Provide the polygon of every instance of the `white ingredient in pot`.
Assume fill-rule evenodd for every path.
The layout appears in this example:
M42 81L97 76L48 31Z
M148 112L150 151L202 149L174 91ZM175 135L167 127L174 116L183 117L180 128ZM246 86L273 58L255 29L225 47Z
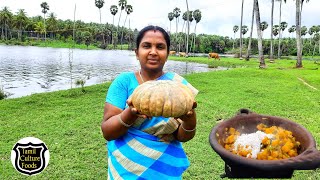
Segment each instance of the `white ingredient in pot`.
M261 149L261 145L262 141L265 137L268 137L270 139L274 137L275 136L271 134L267 134L261 131L256 131L258 132L247 134L242 134L239 136L237 138L234 144L234 150L237 151L239 147L246 150L251 150L251 153L248 154L247 157L251 156L251 158L257 159L257 154L259 153Z

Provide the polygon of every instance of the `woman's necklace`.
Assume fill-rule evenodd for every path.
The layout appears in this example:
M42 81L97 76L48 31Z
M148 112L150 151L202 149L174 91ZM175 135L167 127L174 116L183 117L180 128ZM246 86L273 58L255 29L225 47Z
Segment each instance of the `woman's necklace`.
M142 81L143 84L145 82L142 76L141 71L140 69L139 71L139 75ZM164 73L165 72L162 72L162 76Z
M141 70L139 70L139 75L142 81L143 84L145 82L141 74Z

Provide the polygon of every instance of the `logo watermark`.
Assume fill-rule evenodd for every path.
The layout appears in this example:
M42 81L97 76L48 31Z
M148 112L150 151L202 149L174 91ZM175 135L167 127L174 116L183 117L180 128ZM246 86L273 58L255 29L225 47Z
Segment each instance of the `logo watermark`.
M44 170L47 166L49 162L50 154L49 156L49 151L47 147L44 142L43 143L40 139L33 137L27 137L22 139L21 139L14 145L12 150L11 153L11 161L15 169L21 173L25 175L29 175L29 176L38 174Z

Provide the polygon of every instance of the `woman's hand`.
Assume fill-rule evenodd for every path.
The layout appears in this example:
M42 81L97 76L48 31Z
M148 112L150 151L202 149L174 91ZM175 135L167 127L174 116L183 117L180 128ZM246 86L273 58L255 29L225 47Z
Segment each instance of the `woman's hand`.
M127 103L130 109L131 113L141 118L147 119L146 118L150 119L153 118L144 114L142 114L134 107L132 103L131 99L130 97L127 101Z
M194 109L197 107L197 102L194 102L191 110L189 111L185 114L179 117L174 118L177 119L178 119L178 118L182 120L183 121L187 121L194 117L195 113Z

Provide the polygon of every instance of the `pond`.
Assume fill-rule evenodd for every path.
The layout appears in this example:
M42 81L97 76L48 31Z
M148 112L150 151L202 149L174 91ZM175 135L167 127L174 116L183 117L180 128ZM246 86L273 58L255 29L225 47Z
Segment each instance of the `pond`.
M48 92L68 89L75 86L75 81L82 79L86 81L85 86L103 83L108 81L112 81L119 73L126 71L137 71L139 68L139 63L135 57L134 51L114 50L87 50L60 48L22 47L24 46L0 46L0 87L5 93L9 94L9 98L15 98L30 95L36 93ZM206 64L180 62L178 61L171 61L169 57L169 61L165 64L164 71L172 71L182 75L192 73L212 71L217 69L208 68Z

